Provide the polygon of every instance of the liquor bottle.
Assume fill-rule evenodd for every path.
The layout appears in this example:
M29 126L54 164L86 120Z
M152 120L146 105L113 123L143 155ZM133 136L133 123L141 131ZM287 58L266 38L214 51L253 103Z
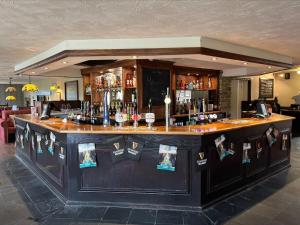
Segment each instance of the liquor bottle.
M200 79L199 88L202 89L203 89L203 79L202 78Z
M148 102L148 113L151 113L152 109L152 99L150 98Z
M180 85L179 80L176 80L176 88L177 90L180 89Z
M193 101L194 102L193 105L194 106L193 111L195 115L197 112L197 102L195 98Z
M196 83L194 79L193 84L193 90L196 90Z
M175 114L180 114L180 105L179 98L177 98L176 103L175 110Z
M126 87L129 88L130 86L130 81L129 74L127 74L126 79Z
M182 80L180 80L180 85L179 83L180 88L178 89L184 90L184 84Z
M189 88L189 83L187 81L185 84L185 90L188 90Z
M212 87L211 78L209 76L208 81L208 88L210 89Z
M133 87L134 87L138 86L136 84L136 71L134 71L134 74L132 79L133 81Z
M188 85L188 88L189 90L193 90L193 82L191 80Z
M135 102L135 92L133 92L131 96L131 101L132 103Z
M198 98L197 107L198 105L198 113L201 113L202 111L202 102L200 98Z
M131 115L130 114L131 110L129 102L127 105L127 121L130 121L131 118L130 117Z
M199 87L199 80L197 80L196 84L196 88L198 91Z
M202 100L202 112L205 113L206 111L206 105L204 97Z

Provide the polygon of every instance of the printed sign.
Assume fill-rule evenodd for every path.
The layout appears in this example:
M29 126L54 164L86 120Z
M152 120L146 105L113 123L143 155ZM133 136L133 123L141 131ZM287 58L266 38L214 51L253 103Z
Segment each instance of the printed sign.
M289 135L287 134L283 134L282 137L282 144L281 149L282 151L286 151L288 148L289 143L288 145L289 142Z
M30 128L28 123L27 122L25 126L24 133L25 141L28 142L29 140Z
M125 143L123 137L122 139L118 139L120 140L114 142L112 148L113 146L113 151L112 149L111 154L112 160L114 163L122 160L125 159L126 155L125 148Z
M250 159L248 154L248 150L252 149L251 148L251 143L247 142L248 143L243 143L243 156L242 163L245 164L249 164L251 160Z
M227 156L235 154L234 148L234 144L232 141L230 144L228 150L226 149L225 144L225 139L226 141L225 135L221 134L223 135L219 136L216 140L215 138L215 146L216 146L219 157L219 158L221 161Z
M262 151L263 150L261 140L256 140L256 153L257 159L259 159Z
M34 140L35 136L33 134L31 137L31 146L33 151L35 151L35 138Z
M144 144L143 142L130 138L129 138L127 142L126 149L127 150L127 154L128 158L135 160L140 160L141 155L143 146Z
M21 148L24 149L24 137L22 133L20 136L20 140Z
M38 154L42 154L43 152L41 145L41 141L42 139L41 134L36 133L37 148L37 152Z
M268 141L269 146L271 147L276 141L276 139L273 133L273 128L271 127L269 128L268 128L266 132L266 136Z
M79 162L79 167L82 168L88 168L95 167L97 166L96 159L95 143L86 143L82 144L78 144Z
M54 134L51 132L50 133L50 143L48 147L48 150L51 155L54 155L54 145L53 147L56 138Z
M154 123L155 121L155 114L153 113L146 113L145 115L145 119L146 123Z
M177 152L177 148L176 146L172 146L164 145L160 144L159 149L159 161L157 167L158 170L164 170L171 171L175 171L176 160Z
M203 152L199 152L198 154L198 158L196 162L198 166L201 166L206 164L207 162L207 158L205 158L205 153Z

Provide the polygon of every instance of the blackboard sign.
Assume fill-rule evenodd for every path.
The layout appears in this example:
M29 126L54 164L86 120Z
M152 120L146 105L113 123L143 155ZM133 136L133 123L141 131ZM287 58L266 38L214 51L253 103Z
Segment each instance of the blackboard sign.
M260 77L259 82L259 98L273 98L274 81L274 79L261 79Z
M167 90L168 87L170 87L170 70L164 69L163 69L142 68L143 86L143 107L147 107L150 98L151 98L153 107L154 106L159 106L164 105L164 100Z

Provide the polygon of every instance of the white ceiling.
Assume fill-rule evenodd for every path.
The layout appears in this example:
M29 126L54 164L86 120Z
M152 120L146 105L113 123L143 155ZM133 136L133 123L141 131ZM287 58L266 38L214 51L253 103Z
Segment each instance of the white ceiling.
M70 0L25 0L21 1L13 0L1 0L0 5L0 76L5 77L13 74L15 65L50 48L64 40L115 38L169 37L180 36L205 36L252 47L259 48L290 56L295 58L294 63L300 64L300 13L300 0L294 0L230 0L226 1L222 0L123 0L73 0L70 5Z

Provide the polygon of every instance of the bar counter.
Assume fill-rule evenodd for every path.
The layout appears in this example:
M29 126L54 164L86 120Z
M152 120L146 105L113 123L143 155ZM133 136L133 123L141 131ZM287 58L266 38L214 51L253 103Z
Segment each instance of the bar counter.
M141 126L137 128L133 128L132 126L127 126L120 128L112 126L108 127L105 127L97 125L81 124L77 124L71 121L67 121L66 123L62 123L62 119L58 118L51 118L48 120L41 120L33 116L24 114L26 115L18 115L17 119L33 124L38 125L44 128L60 133L67 133L96 134L150 134L173 135L201 135L214 133L219 132L224 132L228 131L247 127L256 126L278 122L286 121L291 120L291 117L277 114L273 114L271 117L263 119L254 118L250 118L225 120L222 122L216 122L204 125L181 126L175 127L171 126L166 130L165 126L156 126L152 128L154 129L149 129L145 126Z
M194 210L198 210L241 190L290 166L290 142L292 121L293 117L274 114L270 117L263 119L248 118L239 120L228 120L205 125L166 128L161 126L150 130L144 126L136 129L129 127L118 128L114 127L104 127L97 125L78 125L70 121L63 123L61 119L40 120L29 115L15 115L17 157L48 185L63 201L70 205L86 204L97 205L133 206L137 207ZM82 156L92 158L91 162L87 167ZM167 155L164 149L169 149Z

